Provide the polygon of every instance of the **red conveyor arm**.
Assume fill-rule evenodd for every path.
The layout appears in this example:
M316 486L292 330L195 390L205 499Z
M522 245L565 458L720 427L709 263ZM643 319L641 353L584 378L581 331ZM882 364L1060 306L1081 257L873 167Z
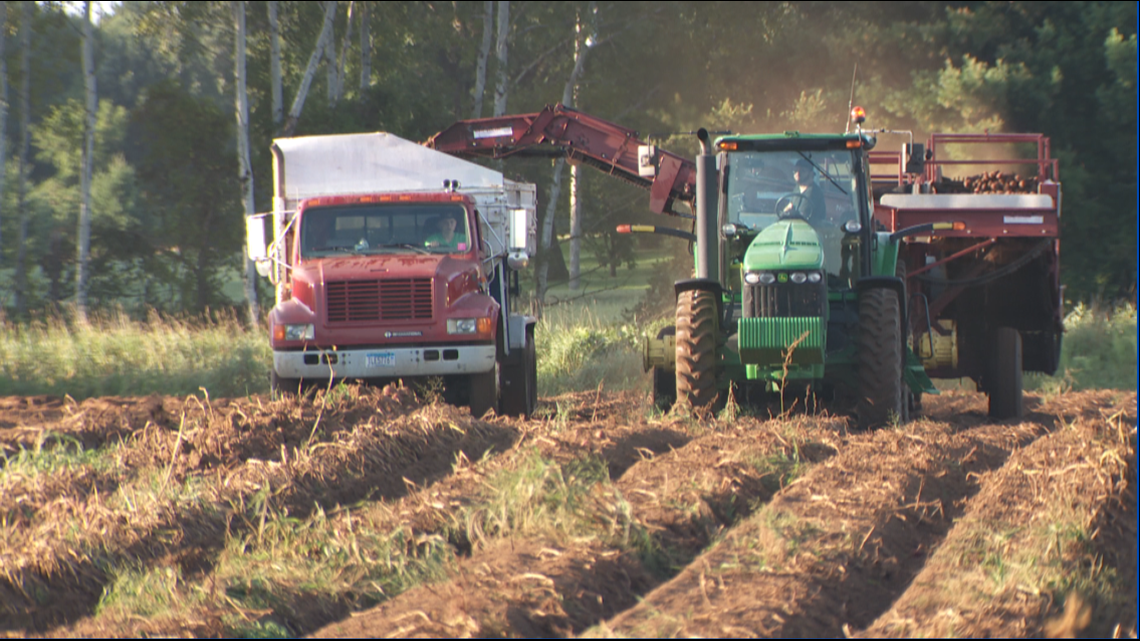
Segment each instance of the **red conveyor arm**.
M433 136L424 144L430 148L461 157L505 158L512 156L565 157L572 162L583 163L635 185L650 190L650 208L653 212L677 215L689 215L675 208L678 201L688 203L690 211L695 197L696 168L693 161L664 150L657 149L653 162L656 167L655 176L643 177L639 171L638 147L645 144L635 131L558 104L548 105L538 113L459 121Z

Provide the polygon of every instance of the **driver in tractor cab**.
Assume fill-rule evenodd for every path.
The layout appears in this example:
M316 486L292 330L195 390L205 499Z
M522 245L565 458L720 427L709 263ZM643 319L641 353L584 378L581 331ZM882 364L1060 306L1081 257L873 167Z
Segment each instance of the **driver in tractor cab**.
M791 195L790 202L778 213L781 218L790 217L798 217L806 221L817 223L823 222L826 216L826 206L822 190L816 182L813 164L806 159L799 159L794 166L794 178L798 192Z

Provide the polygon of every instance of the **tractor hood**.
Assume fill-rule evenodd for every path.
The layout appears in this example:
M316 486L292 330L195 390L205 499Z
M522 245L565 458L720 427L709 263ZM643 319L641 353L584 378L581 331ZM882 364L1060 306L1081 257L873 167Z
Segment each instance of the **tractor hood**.
M821 269L823 264L823 253L818 234L811 225L804 221L796 219L779 221L765 228L751 243L744 256L743 267L745 271L755 271L781 269Z

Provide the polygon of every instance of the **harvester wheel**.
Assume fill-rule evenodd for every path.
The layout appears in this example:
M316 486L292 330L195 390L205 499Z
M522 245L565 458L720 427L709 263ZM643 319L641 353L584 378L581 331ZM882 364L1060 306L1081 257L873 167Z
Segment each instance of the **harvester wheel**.
M986 387L989 395L989 416L998 419L1021 418L1023 414L1023 382L1022 359L1022 341L1020 333L1015 328L1003 327L997 329L993 335L993 348Z
M653 388L653 401L656 407L664 411L668 411L676 401L677 386L675 369L668 369L656 366L651 369ZM661 339L667 336L676 336L676 327L671 326L660 329L656 338Z
M720 371L718 349L721 341L719 327L717 293L701 290L691 290L682 293L678 298L676 312L676 399L695 408L714 407L723 396L719 387Z
M499 392L498 386L499 370L499 365L496 361L495 367L485 373L469 375L468 403L472 416L479 419L492 408L498 408Z
M901 314L898 295L893 290L882 288L875 288L863 292L859 301L858 374L860 390L857 410L859 426L864 429L880 427L895 421L904 422L906 418L904 394Z
M537 406L536 352L534 338L534 326L530 325L526 331L525 342L520 360L513 365L502 368L501 397L500 405L504 414L529 418Z

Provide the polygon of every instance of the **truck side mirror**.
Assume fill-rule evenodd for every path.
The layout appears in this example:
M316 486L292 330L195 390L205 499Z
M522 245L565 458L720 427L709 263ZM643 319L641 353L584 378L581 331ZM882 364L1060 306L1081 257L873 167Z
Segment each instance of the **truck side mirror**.
M258 214L246 217L246 247L248 258L252 261L259 263L267 262L269 258L266 244L265 221L271 214Z
M509 212L510 227L508 253L508 263L515 269L522 269L527 265L529 258L536 253L536 223L534 210L526 208L511 208Z

